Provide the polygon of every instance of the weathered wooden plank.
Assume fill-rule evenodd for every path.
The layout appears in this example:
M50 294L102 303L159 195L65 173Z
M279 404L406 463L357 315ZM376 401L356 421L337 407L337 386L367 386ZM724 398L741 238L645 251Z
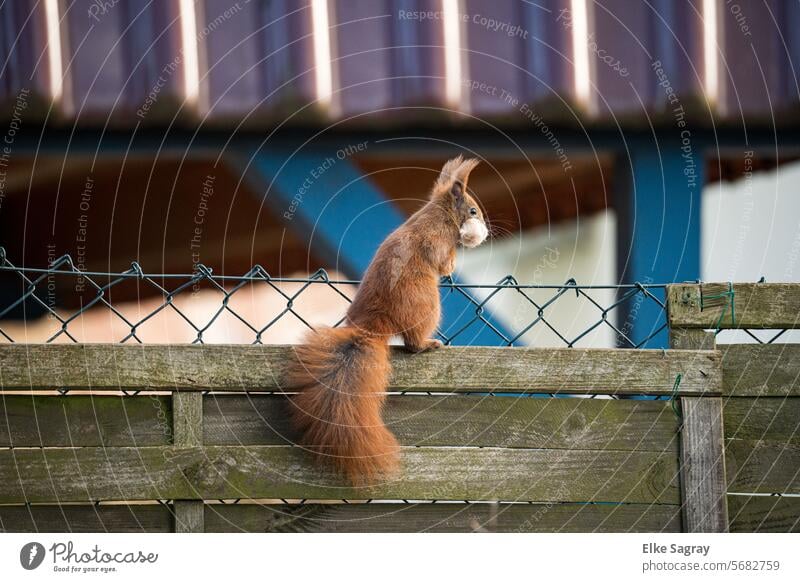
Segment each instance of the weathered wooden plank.
M760 440L727 439L725 444L728 482L728 491L734 493L785 493L796 494L800 493L800 445L793 443L784 443Z
M388 533L435 532L495 532L516 533L539 532L680 532L680 505L637 504L605 505L565 503L530 504L502 504L480 503L463 504L423 503L401 504L378 503L362 504L337 504L274 505L241 504L233 505L206 504L206 524L208 532L384 532Z
M728 509L730 517L730 532L781 532L785 533L800 532L800 497L763 496L728 495Z
M716 336L714 332L695 329L689 329L669 328L669 335L670 347L674 349L688 349L711 350L716 349Z
M726 500L725 461L723 431L722 400L716 397L690 397L681 399L683 422L681 433L681 476L684 530L690 532L728 532L728 521Z
M102 505L74 505L64 504L45 506L34 505L28 506L0 506L0 532L37 533L62 532L70 532L74 533L89 532L163 533L172 531L173 516L168 508L158 504Z
M172 396L174 441L175 446L186 447L200 447L203 443L203 397L201 393L195 392L174 392ZM181 499L175 498L173 504L175 515L175 531L179 533L195 533L204 531L204 513L202 501Z
M196 393L176 392L172 394L174 433L174 445L179 446L199 446L203 444L203 401L202 394Z
M712 351L588 349L477 348L447 348L413 356L398 349L393 351L392 389L409 391L479 391L593 393L628 394L670 394L677 374L682 373L681 394L718 393L721 389L721 372L719 355ZM55 388L95 389L196 390L241 391L280 390L284 367L294 353L291 346L192 345L38 344L8 344L0 347L0 389L7 390Z
M800 396L800 344L723 344L718 347L722 354L723 378L723 390L725 395L734 396Z
M172 436L172 411L169 397L156 395L123 397L111 396L70 395L66 396L8 395L0 398L0 446L150 446L170 444Z
M725 496L725 463L723 429L722 399L714 397L681 397L680 402L682 412L681 445L681 482L684 530L691 532L728 532L728 520ZM715 346L715 334L700 329L692 330L681 330L670 328L670 345L675 348L687 348L713 350Z
M392 385L405 390L419 390L440 389L445 391L485 389L487 386L505 391L623 394L629 393L666 394L671 392L676 375L682 373L688 384L680 386L684 394L711 393L721 390L718 356L713 352L671 350L565 349L505 348L452 348L415 356L401 354L393 360L394 371Z
M761 397L759 398L730 398L724 399L723 409L725 433L726 439L773 441L777 444L791 444L800 445L800 398Z
M708 292L708 285L680 283L667 286L668 318L670 327L702 328L709 329L724 328L779 329L800 327L800 284L792 283L737 283L733 285L734 296L735 326L732 319L732 311L727 300L721 300L703 301L705 309L701 310L701 291L704 286ZM723 287L727 290L727 284L713 284L714 296ZM705 297L709 297L709 293L705 292Z
M498 397L456 394L447 396L389 396L384 409L384 420L402 445L445 446L473 446L558 449L667 451L678 452L678 423L668 401ZM204 400L204 443L215 445L291 444L295 436L289 425L285 397L278 395L209 395Z
M113 453L99 448L23 450L15 449L0 452L0 503L102 500L273 498L329 499L356 499L589 501L678 503L678 464L675 455L668 453L640 452L414 447L401 450L401 474L382 484L359 488L348 487L324 465L309 462L309 453L292 446L207 447L164 447L114 448Z
M187 500L177 499L173 501L175 524L175 533L200 533L204 531L204 521L203 502L198 500Z

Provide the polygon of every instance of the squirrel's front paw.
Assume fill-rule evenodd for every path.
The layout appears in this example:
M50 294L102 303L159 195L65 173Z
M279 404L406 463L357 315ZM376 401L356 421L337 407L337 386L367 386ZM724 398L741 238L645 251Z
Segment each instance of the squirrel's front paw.
M444 345L443 344L440 340L436 339L429 339L424 347L424 351L434 350L440 348Z
M420 353L441 348L443 344L441 341L434 339L429 339L419 344L414 343L412 344L406 343L405 346L407 350L413 353Z

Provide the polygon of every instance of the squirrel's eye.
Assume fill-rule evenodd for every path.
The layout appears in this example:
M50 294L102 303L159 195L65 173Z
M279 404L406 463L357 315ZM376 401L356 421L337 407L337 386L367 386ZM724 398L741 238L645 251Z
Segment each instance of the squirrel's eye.
M477 209L474 206L472 209L471 207L469 212L471 216L476 216L478 213Z

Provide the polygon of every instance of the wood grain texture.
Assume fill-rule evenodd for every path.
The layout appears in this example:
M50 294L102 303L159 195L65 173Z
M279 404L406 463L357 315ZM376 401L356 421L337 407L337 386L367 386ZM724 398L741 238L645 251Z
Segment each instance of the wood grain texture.
M389 396L384 418L403 445L445 445L661 451L677 449L677 422L668 403L663 401L523 398L456 394L447 396ZM9 395L0 400L0 446L151 446L171 443L172 406L170 396L33 396ZM222 394L204 397L203 426L204 443L214 445L291 444L294 439L288 423L285 397L278 395L259 395L245 396Z
M714 301L715 306L702 310L700 300L701 284L675 284L667 286L668 320L670 327L716 329L718 325L721 329L739 328L762 329L800 328L800 284L792 283L737 283L733 285L734 291L735 325L732 320L730 307L725 310L725 302ZM720 321L724 309L725 313Z
M241 498L356 499L588 501L679 503L677 458L670 453L602 451L567 451L477 448L404 448L401 453L401 474L390 481L370 487L351 488L325 466L309 463L308 453L297 448L281 446L209 447L152 447L103 449L95 448L0 451L0 503L160 499L224 499Z
M203 444L203 398L202 393L194 392L176 392L172 393L174 442L177 447L198 447ZM202 501L174 498L173 504L175 517L175 531L179 533L195 533L204 531L204 513Z
M170 397L157 395L121 397L109 396L70 395L66 396L6 395L0 398L0 447L15 446L152 446L169 444L172 439L172 409Z
M681 399L683 426L681 432L681 477L684 530L690 532L728 532L728 521L726 500L725 461L723 430L722 399L709 397L705 398L687 397Z
M670 347L674 349L687 349L710 350L716 349L716 336L714 332L696 329L669 328L669 337Z
M794 344L723 344L718 347L722 355L723 377L723 391L726 396L772 396L776 397L795 396L800 397L800 345Z
M722 380L719 354L711 351L588 349L476 348L447 348L413 356L397 349L393 351L391 389L408 391L466 391L545 392L620 394L670 394L677 373L682 373L681 394L720 393ZM192 345L11 344L0 346L0 376L3 390L68 388L81 389L106 389L251 391L280 390L283 370L293 353L291 346Z
M759 532L794 533L800 532L800 498L794 497L758 496L728 495L728 509L730 517L730 532Z
M726 454L728 485L728 491L734 493L781 493L800 494L800 446L795 442L777 442L765 440L726 439Z
M779 445L784 444L800 445L800 398L762 397L760 398L730 398L724 399L723 410L725 434L726 439L732 439L756 441L769 441Z
M725 494L725 463L723 429L722 399L709 397L680 397L682 414L681 441L681 482L684 532L728 532L728 521ZM715 346L715 334L699 329L680 329L670 328L670 347L713 350Z
M174 443L177 446L199 446L203 444L203 397L201 393L186 393L176 392L172 394Z
M384 409L384 420L402 445L414 446L464 446L604 450L670 451L678 455L678 423L668 401L500 397L456 394L447 396L425 396L417 395L389 396ZM288 422L287 410L290 405L282 395L209 395L204 400L204 443L216 445L290 444L295 440Z
M232 505L206 504L206 527L209 532L383 532L391 533L430 532L494 532L513 533L548 532L680 532L680 507L676 505L623 504L619 505L575 504L491 504L487 503L457 504L439 504L423 503L401 504L378 503L362 504L338 504L272 505L242 504Z
M198 500L187 500L177 499L173 501L174 513L174 531L177 533L201 533L205 531L204 520L203 502Z
M79 533L88 532L165 533L172 531L173 517L170 509L159 504L96 505L65 505L0 506L0 532L34 533L65 532Z

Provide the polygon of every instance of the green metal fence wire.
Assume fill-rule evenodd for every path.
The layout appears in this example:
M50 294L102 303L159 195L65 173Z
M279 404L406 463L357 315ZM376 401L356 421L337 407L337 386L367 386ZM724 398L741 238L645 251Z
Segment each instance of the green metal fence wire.
M8 289L16 290L10 299L0 297L0 341L18 341L2 324L10 319L31 320L45 315L54 318L58 327L46 341L79 341L73 331L76 320L90 310L105 309L128 331L116 340L122 343L143 341L139 334L141 327L165 310L174 312L191 331L193 343L204 343L207 330L224 315L232 316L249 330L254 344L263 343L265 332L289 317L312 329L312 324L296 308L301 296L312 287L325 286L344 302L352 301L345 290L354 291L359 282L355 280L334 280L322 269L305 278L272 277L263 267L256 265L243 275L217 275L202 264L195 265L192 273L147 273L135 261L128 270L117 272L82 271L68 254L43 267L16 266L0 246L0 282ZM453 330L437 330L438 337L446 344L465 339L474 326L486 326L497 335L499 344L509 346L522 344L526 335L543 327L565 347L585 345L593 331L607 327L619 348L640 348L666 328L664 284L596 285L580 285L573 279L557 285L523 284L510 275L493 284L457 283L447 276L440 281L443 294L458 293L468 300L470 307ZM246 287L254 285L265 285L281 297L281 305L263 325L250 321L231 305L232 299ZM112 296L116 289L133 279L145 295L161 298L155 308L135 319L123 313ZM176 298L201 286L219 293L220 300L212 316L203 322L195 321L176 304ZM578 301L597 317L584 328L571 334L554 322L552 317L566 296ZM643 339L636 340L631 337L630 324L617 323L644 301L657 306L659 317ZM514 331L505 333L487 317L487 311L509 295L521 302ZM48 288L68 289L76 287L58 283L79 278L84 291L69 303L59 291L59 302L48 296ZM604 303L597 297L600 290L612 291L603 295L611 299ZM285 290L286 283L297 287L291 293ZM337 326L344 324L343 318L330 324ZM65 307L77 303L78 307Z

